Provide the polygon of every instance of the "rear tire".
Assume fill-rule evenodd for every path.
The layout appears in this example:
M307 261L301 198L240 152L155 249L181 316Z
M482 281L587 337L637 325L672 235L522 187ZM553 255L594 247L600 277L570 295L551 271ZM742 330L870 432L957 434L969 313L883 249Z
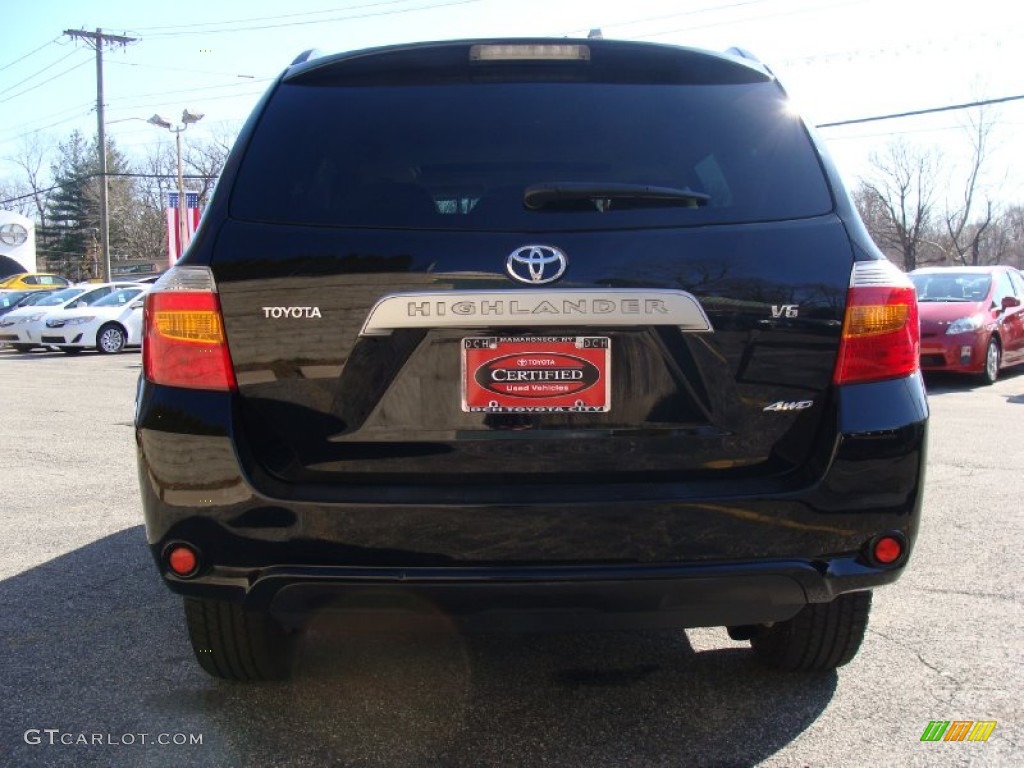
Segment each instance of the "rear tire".
M101 327L97 333L97 349L100 353L109 354L119 353L124 350L126 343L126 335L123 329L118 325L112 323Z
M34 349L34 345L26 344L12 344L13 349L20 353L25 353L29 352Z
M986 351L985 360L985 366L982 375L982 380L984 384L989 385L994 384L997 380L1000 368L1001 358L1001 348L998 340L993 336L989 341Z
M849 662L856 655L866 631L872 598L871 591L843 594L829 603L807 605L793 618L761 629L750 641L758 661L769 666L794 671L820 671L833 669Z
M227 680L244 681L276 680L285 678L289 675L294 644L291 636L266 613L246 611L236 604L218 600L194 598L185 598L184 603L187 626L194 653L201 667L212 676Z

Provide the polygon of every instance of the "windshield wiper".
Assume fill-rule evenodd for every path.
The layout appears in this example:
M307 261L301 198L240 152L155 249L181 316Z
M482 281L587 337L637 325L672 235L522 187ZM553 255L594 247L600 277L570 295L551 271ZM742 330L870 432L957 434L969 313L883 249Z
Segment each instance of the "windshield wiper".
M622 183L561 182L557 183L543 183L532 185L524 191L523 202L526 208L536 210L552 207L578 207L579 203L588 204L583 210L597 210L601 211L640 208L674 207L693 208L703 207L711 200L709 195L684 188L678 188Z

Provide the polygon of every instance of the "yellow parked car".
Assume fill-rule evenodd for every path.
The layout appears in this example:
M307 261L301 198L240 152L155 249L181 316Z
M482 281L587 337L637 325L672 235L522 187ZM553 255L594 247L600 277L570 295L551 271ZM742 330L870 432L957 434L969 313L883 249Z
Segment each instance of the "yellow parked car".
M69 280L58 275L47 273L19 273L0 280L0 289L33 290L50 290L68 287L72 284Z

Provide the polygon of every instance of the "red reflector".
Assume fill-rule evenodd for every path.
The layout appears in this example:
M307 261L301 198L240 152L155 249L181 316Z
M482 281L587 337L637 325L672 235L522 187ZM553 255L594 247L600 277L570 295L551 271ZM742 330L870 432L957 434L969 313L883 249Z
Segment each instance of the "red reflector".
M889 564L894 562L900 558L903 550L901 542L897 538L887 536L878 540L875 545L873 554L878 563Z
M916 295L913 286L901 272L887 262L873 262L855 267L853 281L848 293L840 347L834 374L834 384L850 384L904 377L919 370L920 332Z
M186 576L190 575L197 569L198 563L197 557L193 550L185 546L176 546L168 553L168 564L171 570L179 576Z
M155 290L147 296L144 320L143 369L145 377L153 383L187 388L229 391L237 388L224 330L219 300L216 293L199 291L165 292Z

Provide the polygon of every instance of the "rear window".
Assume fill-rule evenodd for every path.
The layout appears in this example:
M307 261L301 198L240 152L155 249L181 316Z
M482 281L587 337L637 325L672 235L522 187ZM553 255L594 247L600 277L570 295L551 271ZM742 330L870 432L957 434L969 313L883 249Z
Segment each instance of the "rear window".
M702 225L806 218L829 212L833 204L818 158L801 122L789 110L782 90L772 82L703 85L534 82L369 86L283 83L271 98L246 151L233 191L231 215L244 220L318 225L475 230L551 231L556 229ZM523 205L523 192L532 185L567 184L583 185L642 185L688 190L707 196L704 205L603 205L601 200L530 210Z
M992 276L988 273L959 273L911 273L910 278L914 284L919 301L981 301L987 297L991 288Z

